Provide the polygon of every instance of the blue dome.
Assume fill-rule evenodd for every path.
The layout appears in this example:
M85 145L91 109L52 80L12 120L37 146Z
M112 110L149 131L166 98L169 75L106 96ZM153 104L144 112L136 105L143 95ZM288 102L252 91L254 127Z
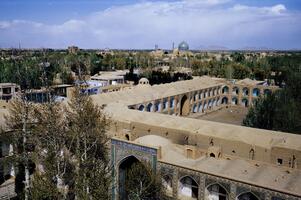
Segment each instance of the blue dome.
M181 51L185 51L189 50L189 45L184 41L183 41L179 44L178 49Z

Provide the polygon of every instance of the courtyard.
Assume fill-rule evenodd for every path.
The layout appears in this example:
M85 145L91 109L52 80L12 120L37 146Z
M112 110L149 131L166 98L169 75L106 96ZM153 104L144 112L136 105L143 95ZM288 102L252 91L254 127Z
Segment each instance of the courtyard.
M248 109L248 108L237 106L229 106L228 108L224 107L219 110L203 115L196 116L191 116L192 118L205 120L217 122L226 123L236 125L241 125L247 113Z

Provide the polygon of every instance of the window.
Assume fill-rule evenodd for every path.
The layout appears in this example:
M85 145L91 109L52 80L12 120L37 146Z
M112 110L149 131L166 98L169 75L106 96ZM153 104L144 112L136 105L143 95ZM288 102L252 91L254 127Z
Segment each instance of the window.
M214 153L210 153L210 157L211 157L215 158L215 154Z
M128 140L129 142L130 138L129 135L127 133L125 136L127 141Z
M279 158L277 160L277 164L282 165L283 163L283 159Z

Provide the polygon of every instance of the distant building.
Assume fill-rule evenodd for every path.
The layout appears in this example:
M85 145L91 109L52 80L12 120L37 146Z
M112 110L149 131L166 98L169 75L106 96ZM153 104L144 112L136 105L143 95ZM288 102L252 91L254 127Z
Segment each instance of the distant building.
M76 54L78 51L80 49L76 46L69 46L68 48L68 52L71 54Z
M49 101L49 98L53 98L54 101L60 102L66 100L66 99L71 97L73 89L73 87L72 85L62 84L63 85L59 85L51 86L48 91L46 88L38 89L33 89L29 91L26 92L26 96L29 101L37 103L44 103Z
M178 45L178 50L181 51L188 51L189 50L189 46L187 42L183 41Z
M20 88L21 87L14 83L0 83L0 100L3 100L7 101L9 100L19 92Z
M102 71L95 75L91 77L91 80L101 82L102 84L102 86L115 85L120 84L124 84L124 76L130 71L126 70L120 70L116 71Z

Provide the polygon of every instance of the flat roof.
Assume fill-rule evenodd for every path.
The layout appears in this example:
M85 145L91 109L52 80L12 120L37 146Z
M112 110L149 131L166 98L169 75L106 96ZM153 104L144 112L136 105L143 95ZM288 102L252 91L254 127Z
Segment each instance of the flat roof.
M148 135L136 139L134 142L140 144L157 148L161 146L162 157L159 161L202 172L219 176L233 180L240 181L245 183L267 188L274 190L299 196L301 195L300 187L301 183L301 174L300 170L294 170L287 168L267 164L262 162L247 160L236 158L231 158L231 160L214 158L205 156L202 156L196 159L191 159L186 157L185 153L186 146L174 144L167 139L156 135Z
M135 87L130 89L117 92L98 95L92 97L96 103L101 104L106 104L114 102L122 102L126 105L132 105L145 102L154 100L185 93L191 91L205 89L209 87L220 86L224 84L221 80L217 79L217 80L206 77L196 78L191 80L174 82L172 83L163 84L150 86L151 85L139 85Z
M301 136L299 135L275 131L247 127L208 121L175 116L153 112L143 112L136 110L128 109L128 106L163 98L166 97L206 88L225 85L225 82L219 79L214 79L207 77L202 77L191 80L175 82L173 83L150 86L141 85L130 89L109 93L105 93L92 96L92 100L99 105L106 105L105 110L112 118L113 120L122 121L129 123L139 123L156 127L168 128L180 130L189 132L193 134L198 134L210 137L214 137L226 140L236 141L255 146L258 146L269 149L273 147L280 147L298 150L301 151Z
M15 83L0 83L0 87L6 86L10 87L8 86L17 86L17 84Z

